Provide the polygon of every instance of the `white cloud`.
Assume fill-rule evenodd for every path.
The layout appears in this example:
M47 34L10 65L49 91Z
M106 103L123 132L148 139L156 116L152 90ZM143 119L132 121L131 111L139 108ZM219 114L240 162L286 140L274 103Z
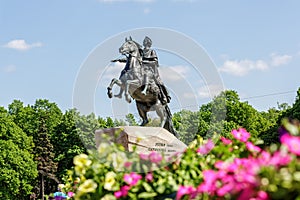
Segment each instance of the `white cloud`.
M183 66L180 65L176 66L160 66L159 68L159 72L162 79L162 80L171 81L178 81L182 79L185 79L189 71L189 70L188 66Z
M37 43L27 44L25 40L19 39L21 40L13 40L9 42L5 45L4 46L4 47L18 50L23 51L25 51L35 47L41 47L42 45L42 43L38 42Z
M109 3L124 2L130 2L145 3L150 3L156 1L154 0L97 0L100 2L105 3Z
M191 99L196 99L197 97L197 95L191 92L185 92L183 95L184 98Z
M10 65L6 66L2 68L4 72L8 73L12 73L16 71L16 69L17 69L15 65Z
M253 61L249 60L245 59L247 60L229 60L225 61L222 67L218 69L220 72L224 72L237 76L242 76L246 75L249 71L256 70L264 70L268 69L268 65L265 61L261 60Z
M117 62L113 64L108 66L107 71L106 69L103 75L103 79L106 81L110 81L114 78L119 78L119 76L121 72L125 66L125 63L121 63Z
M292 60L293 56L289 55L284 55L272 54L270 55L270 59L269 61L261 60L251 60L247 59L241 60L230 60L228 59L224 61L223 65L219 68L218 67L218 71L223 72L234 75L235 76L244 76L250 72L251 71L263 71L269 69L269 68L283 65L287 64Z
M274 53L272 54L271 55L271 65L274 66L278 66L287 64L291 61L292 57L293 56L287 55L279 55Z
M175 66L162 66L160 65L158 69L159 71L160 76L163 81L168 81L173 82L185 79L189 71L189 70L188 66L179 66L181 65ZM122 70L125 66L125 63L121 63L117 62L107 67L109 68L107 68L105 71L102 78L103 78L110 81L113 78L118 78Z
M223 92L223 87L221 85L217 85L211 84L212 85L203 86L198 89L198 94L200 98L212 98L218 95L222 90Z

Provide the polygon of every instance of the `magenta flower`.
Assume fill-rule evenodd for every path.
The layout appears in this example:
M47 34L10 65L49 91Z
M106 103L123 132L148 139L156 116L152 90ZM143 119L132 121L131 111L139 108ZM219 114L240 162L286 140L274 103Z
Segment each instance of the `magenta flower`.
M254 152L258 152L258 154L261 150L261 148L255 145L251 142L247 141L249 142L246 142L246 147L249 151Z
M122 197L122 193L119 189L119 191L114 192L114 195L117 199Z
M145 178L148 182L152 182L153 180L153 176L152 172L151 172L147 173L147 175L145 177Z
M300 137L289 135L290 134L286 134L284 135L280 138L282 145L283 143L286 147L287 145L288 150L292 153L296 155L300 156Z
M162 160L162 155L159 153L153 151L149 154L149 158L150 162L157 163L161 162Z
M210 138L205 144L201 146L197 149L197 153L204 155L208 153L214 148L214 144L212 140Z
M228 145L232 143L232 141L231 140L224 137L222 137L220 138L223 144Z
M230 193L235 187L234 183L233 182L229 182L229 183L224 185L220 188L217 190L217 195L221 197L225 195L226 194Z
M190 186L179 186L179 188L176 195L176 200L180 200L184 195L189 195L189 199L191 199L195 198L196 194L196 190L197 191L194 187Z
M269 163L269 162L271 158L271 154L268 152L263 150L259 155L259 158L258 156L257 160L259 164L264 164Z
M68 198L69 197L73 197L75 194L75 193L70 191L70 192L67 193Z
M290 155L287 154L283 152L278 151L274 153L270 160L268 164L271 165L275 166L279 166L288 165L286 164L290 163L291 159Z
M241 128L237 129L239 130L232 130L232 132L231 132L235 139L236 138L238 140L242 142L246 142L249 138L250 137L250 133L245 130L247 129Z
M226 165L227 164L223 161L219 160L220 161L216 161L214 165L215 168L220 169L225 169Z
M216 184L218 177L218 173L213 170L206 170L202 172L203 174L203 176L204 182L198 186L197 190L201 193L205 193L214 194L215 190L217 189Z
M257 198L255 199L262 200L268 200L269 199L268 194L264 191L258 191L257 196Z
M117 199L122 197L126 197L128 194L128 190L131 188L129 186L125 185L126 186L122 186L120 190L115 192L114 191L114 195Z
M142 179L142 176L134 172L129 173L131 174L125 174L123 178L126 183L131 186L132 186L136 185L139 180Z
M243 190L242 191L238 197L237 200L240 200L251 199L252 196L253 198L253 193L255 192L253 188L252 187L248 187Z
M130 167L132 164L132 162L128 162L128 161L124 163L124 167L129 168L130 168Z
M148 160L149 159L149 155L147 154L140 153L140 155L139 153L140 159L144 160Z

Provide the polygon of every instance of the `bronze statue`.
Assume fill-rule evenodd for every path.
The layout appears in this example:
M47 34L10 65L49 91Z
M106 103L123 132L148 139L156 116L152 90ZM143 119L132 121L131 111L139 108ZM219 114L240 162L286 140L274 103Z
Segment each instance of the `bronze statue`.
M119 48L119 52L127 57L123 59L112 60L112 62L126 62L125 67L122 71L119 79L113 78L109 86L107 93L110 99L113 97L112 90L113 85L116 84L120 87L120 93L114 96L117 97L122 98L123 91L125 96L126 101L130 103L132 98L136 101L136 105L140 116L143 120L141 126L147 125L148 121L147 112L155 110L161 121L160 125L166 129L177 137L177 133L174 128L172 122L172 116L169 108L167 104L170 102L170 97L165 86L159 76L158 69L158 61L156 53L154 50L150 49L152 42L150 38L146 37L143 43L144 49L130 37L129 39L125 38L125 43Z
M146 36L143 42L144 49L143 50L143 56L144 76L144 84L145 86L143 91L141 92L145 95L149 84L151 84L148 80L155 81L152 84L157 84L160 90L159 97L163 104L165 104L169 103L171 98L168 93L168 92L161 79L159 75L158 68L159 67L158 63L158 59L155 50L151 49L152 41L149 37Z

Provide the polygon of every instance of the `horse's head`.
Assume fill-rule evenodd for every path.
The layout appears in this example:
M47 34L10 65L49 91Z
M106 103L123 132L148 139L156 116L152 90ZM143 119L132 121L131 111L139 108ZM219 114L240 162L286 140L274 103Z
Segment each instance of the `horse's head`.
M132 40L131 36L129 39L125 38L125 43L123 43L123 45L119 48L119 52L122 54L131 54L137 52L135 53L139 53L139 48L141 48L139 44L133 40Z

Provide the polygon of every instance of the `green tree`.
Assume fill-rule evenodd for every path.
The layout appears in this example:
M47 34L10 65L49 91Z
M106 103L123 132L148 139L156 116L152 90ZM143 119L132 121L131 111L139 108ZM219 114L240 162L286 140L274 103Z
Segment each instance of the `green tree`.
M127 122L129 126L137 126L138 125L133 114L130 113L126 115L126 122Z
M53 189L54 191L55 187L51 187L54 183L58 184L58 179L56 178L57 164L54 160L55 155L54 153L53 146L50 141L46 123L47 118L42 116L39 117L40 121L38 127L38 131L37 135L34 140L35 140L35 143L36 159L38 163L39 180L40 188L39 186L40 191L39 191L41 200L42 199L44 199L45 185L47 186L47 193L50 193Z
M49 194L54 191L56 187L54 183L58 180L55 177L56 166L54 160L54 156L55 156L52 144L52 139L55 128L60 122L62 117L62 113L56 104L52 103L47 100L40 100L36 100L35 104L31 106L29 105L24 107L21 101L16 100L11 104L9 106L9 113L14 121L27 135L32 137L34 142L34 146L33 151L35 160L39 162L39 178L32 184L35 185L34 193L38 194L43 195L43 189L39 187L45 184L46 188L45 193ZM49 169L41 169L48 165Z
M281 125L281 121L285 118L294 119L300 120L300 87L297 92L297 93L294 104L291 107L286 104L278 104L278 110L274 109L268 113L267 117L270 118L274 118L270 120L272 124L269 128L262 133L261 137L264 141L266 146L272 143L278 143L279 141L279 137L278 130Z
M73 157L81 153L86 153L86 149L79 135L79 129L76 125L75 119L80 119L79 112L74 109L72 109L65 112L59 125L55 129L52 139L54 148L54 151L56 156L55 161L58 162L57 176L61 179L66 173L73 165Z
M33 188L32 183L37 176L37 168L36 164L33 159L32 151L33 145L32 137L29 137L14 123L12 118L4 108L0 107L0 199L28 199L28 196Z

